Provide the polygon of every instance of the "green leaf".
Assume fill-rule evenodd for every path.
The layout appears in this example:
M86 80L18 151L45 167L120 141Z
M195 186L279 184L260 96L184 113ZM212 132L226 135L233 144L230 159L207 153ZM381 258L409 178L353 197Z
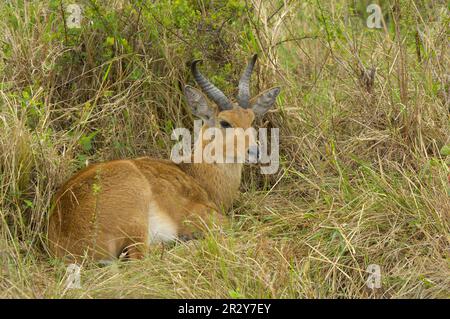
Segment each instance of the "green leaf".
M23 200L26 205L26 207L31 208L33 208L34 205L32 201L24 199L25 200Z
M231 298L236 299L243 298L242 294L238 291L240 290L238 289L234 290L229 290L229 294Z
M444 145L441 149L440 151L441 155L446 156L450 156L450 145Z
M114 37L110 37L110 36L106 38L105 44L108 46L113 46L115 42L115 38Z
M87 152L91 150L92 148L92 141L98 133L98 131L96 131L86 136L82 136L80 139L79 143L85 152Z

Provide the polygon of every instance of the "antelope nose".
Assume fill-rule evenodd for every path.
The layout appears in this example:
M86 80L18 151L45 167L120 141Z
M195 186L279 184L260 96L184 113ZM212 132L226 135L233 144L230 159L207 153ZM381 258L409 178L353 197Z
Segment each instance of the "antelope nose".
M251 163L257 163L259 158L259 150L258 145L254 144L256 145L251 145L248 150L248 162Z

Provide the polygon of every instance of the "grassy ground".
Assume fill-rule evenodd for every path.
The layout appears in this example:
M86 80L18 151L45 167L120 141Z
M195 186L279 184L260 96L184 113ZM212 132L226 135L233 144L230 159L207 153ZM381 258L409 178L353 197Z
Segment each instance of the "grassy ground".
M448 181L450 158L450 88L448 43L449 17L445 1L379 1L384 19L380 30L366 27L368 1L281 1L241 0L219 1L195 0L134 1L130 0L26 1L13 0L0 2L0 215L0 298L192 297L257 298L433 298L450 296L449 240L450 192ZM205 59L201 69L229 94L234 92L242 68L253 51L261 55L253 80L253 91L282 85L276 111L266 116L264 125L280 128L281 169L274 175L261 176L258 167L245 167L241 196L229 213L233 226L223 234L210 233L203 239L171 246L155 246L144 260L99 267L86 261L81 272L82 289L66 289L65 265L49 257L46 248L46 229L52 194L62 182L87 163L146 155L168 158L171 146L170 134L174 126L192 127L192 120L179 89L181 83L193 83L185 63L196 57ZM64 6L76 2L84 6L82 29L72 29L63 22L69 17ZM368 264L381 265L382 287L371 291L366 285Z

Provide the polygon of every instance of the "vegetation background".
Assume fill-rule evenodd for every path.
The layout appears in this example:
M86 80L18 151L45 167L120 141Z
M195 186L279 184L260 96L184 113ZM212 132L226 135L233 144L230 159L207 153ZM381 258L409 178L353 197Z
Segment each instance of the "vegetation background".
M449 232L450 194L449 186L450 142L449 8L446 0L336 1L308 0L168 0L154 1L132 0L9 0L0 2L0 298L54 298L141 297L210 298L433 298L450 296ZM144 155L168 158L172 144L169 133L177 126L192 127L193 118L184 101L180 85L193 82L186 63L195 58L205 59L201 70L229 95L236 93L237 81L248 58L256 51L260 57L253 79L253 93L277 84L283 86L275 110L265 117L264 126L280 128L281 167L276 175L260 176L258 167L245 167L241 196L229 214L233 228L224 236L211 233L201 240L170 246L155 246L144 260L118 263L103 268L87 262L82 265L80 289L66 289L66 265L49 257L46 248L46 229L52 194L71 175L88 163ZM68 28L66 6L75 2L83 7L82 28ZM367 28L368 4L379 3L383 13L382 29ZM368 264L381 265L382 287L371 291L366 285Z

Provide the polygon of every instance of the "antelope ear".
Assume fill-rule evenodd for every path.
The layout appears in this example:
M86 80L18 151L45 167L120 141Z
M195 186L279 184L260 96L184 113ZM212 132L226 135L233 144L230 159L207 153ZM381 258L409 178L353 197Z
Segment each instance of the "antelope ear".
M187 101L191 109L193 114L198 117L205 121L206 124L211 127L215 126L215 111L213 107L208 104L206 96L200 91L191 86L186 85L184 89L184 93Z
M265 114L274 104L276 100L276 98L279 94L281 89L279 88L281 87L275 87L264 91L255 97L250 101L250 107L254 112L256 116L261 116Z

